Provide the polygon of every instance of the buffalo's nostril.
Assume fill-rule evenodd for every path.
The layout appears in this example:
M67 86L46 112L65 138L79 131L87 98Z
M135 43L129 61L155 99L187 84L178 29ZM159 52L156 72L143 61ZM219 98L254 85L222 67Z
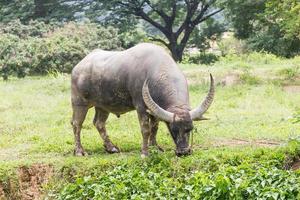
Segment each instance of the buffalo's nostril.
M178 157L190 155L191 153L191 149L188 148L186 149L175 150L177 151L175 152Z

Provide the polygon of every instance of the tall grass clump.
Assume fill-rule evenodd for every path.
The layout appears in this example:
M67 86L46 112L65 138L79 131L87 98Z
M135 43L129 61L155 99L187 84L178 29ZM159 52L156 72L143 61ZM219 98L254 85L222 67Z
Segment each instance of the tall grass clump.
M299 75L300 73L300 67L296 66L292 66L294 67L285 68L279 71L278 74L279 75L283 77L284 79L289 80L293 79Z

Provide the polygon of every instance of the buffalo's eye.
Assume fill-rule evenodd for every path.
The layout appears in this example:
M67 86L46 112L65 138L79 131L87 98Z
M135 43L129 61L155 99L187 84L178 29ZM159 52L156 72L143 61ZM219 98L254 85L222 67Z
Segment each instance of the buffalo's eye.
M187 133L193 130L193 126L189 126L191 127L186 127L185 130L186 134Z
M172 128L172 132L178 132L179 131L178 127L174 126Z

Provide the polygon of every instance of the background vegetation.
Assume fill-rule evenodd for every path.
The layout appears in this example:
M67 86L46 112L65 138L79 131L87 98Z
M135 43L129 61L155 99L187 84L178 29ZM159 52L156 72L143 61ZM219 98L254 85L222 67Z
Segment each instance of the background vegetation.
M0 199L108 199L300 199L300 142L299 137L300 123L300 3L296 0L261 0L257 1L233 0L171 0L165 1L119 0L23 0L2 0L0 4L0 74L4 80L0 80ZM190 157L176 158L173 151L174 147L165 125L159 127L158 141L165 150L163 154L151 148L151 156L143 161L140 157L141 134L136 115L133 111L118 119L114 116L109 117L107 128L112 139L121 149L122 153L115 155L106 154L99 136L91 122L94 114L91 110L83 127L82 142L89 155L84 158L73 157L73 134L69 123L71 115L70 98L70 71L87 53L96 48L108 50L121 50L129 48L141 42L152 42L165 47L179 64L188 79L192 107L197 105L207 91L209 72L215 76L217 87L216 98L208 114L211 120L195 123L193 153Z
M71 22L57 27L53 25L45 24L44 22L32 21L27 25L23 25L20 21L17 20L5 25L2 25L0 37L0 44L3 49L0 53L1 74L4 79L8 79L8 76L13 75L20 77L24 77L29 74L31 75L38 74L45 74L53 72L59 72L70 73L73 67L90 51L99 47L103 49L118 49L120 45L120 41L117 34L117 30L113 28L104 28L94 23L77 24Z

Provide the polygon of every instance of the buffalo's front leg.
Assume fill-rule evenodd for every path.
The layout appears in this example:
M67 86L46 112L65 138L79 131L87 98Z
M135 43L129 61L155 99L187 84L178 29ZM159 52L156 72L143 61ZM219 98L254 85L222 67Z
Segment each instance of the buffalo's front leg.
M150 122L149 115L145 112L139 112L138 110L138 116L141 130L143 139L142 146L142 152L141 156L144 157L148 156L149 143L150 131Z
M157 144L156 137L158 129L159 122L160 121L155 118L155 117L151 116L150 119L150 131L151 131L149 140L149 144L150 146L154 146L158 148L158 150L163 151L165 151Z
M80 134L82 126L88 110L88 107L86 106L74 106L74 105L72 106L73 110L73 115L71 123L73 127L73 130L75 138L75 144L74 155L78 156L82 156L87 155L84 150L81 144Z
M93 122L97 129L100 135L103 140L105 149L108 153L116 153L120 152L119 148L112 143L107 134L106 130L105 123L109 115L109 113L99 108L95 108L96 113L95 114L94 120Z

